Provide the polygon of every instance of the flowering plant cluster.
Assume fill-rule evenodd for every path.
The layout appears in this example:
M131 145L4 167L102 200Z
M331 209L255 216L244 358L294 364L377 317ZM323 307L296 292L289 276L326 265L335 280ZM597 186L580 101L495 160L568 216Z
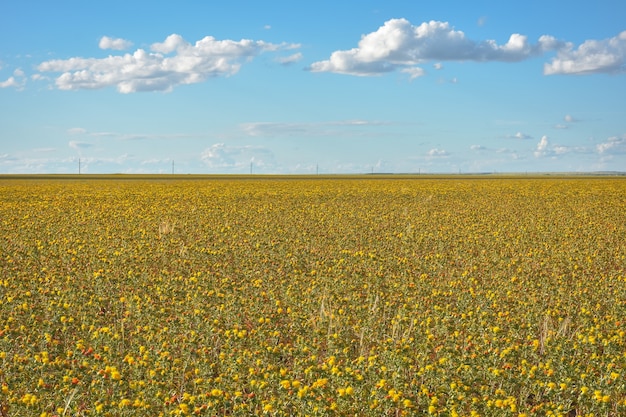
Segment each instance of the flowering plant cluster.
M626 416L626 181L617 179L479 179L369 178L331 179L224 179L207 180L0 180L0 416L53 416L290 415L586 416Z

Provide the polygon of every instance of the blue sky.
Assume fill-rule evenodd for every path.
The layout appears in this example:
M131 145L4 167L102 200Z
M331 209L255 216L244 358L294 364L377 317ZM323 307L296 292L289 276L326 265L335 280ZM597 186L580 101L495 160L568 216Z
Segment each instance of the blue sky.
M331 2L255 1L61 1L6 0L0 6L0 173L77 173L79 159L83 173L169 173L173 164L177 173L249 173L316 173L409 172L438 173L626 170L626 1L471 1L360 1Z

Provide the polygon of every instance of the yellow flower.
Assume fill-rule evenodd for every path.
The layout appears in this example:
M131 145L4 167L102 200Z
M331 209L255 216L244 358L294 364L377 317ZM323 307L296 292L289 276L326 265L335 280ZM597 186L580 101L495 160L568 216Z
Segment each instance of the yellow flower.
M130 399L122 399L119 403L119 408L121 408L129 406L133 403L132 402Z

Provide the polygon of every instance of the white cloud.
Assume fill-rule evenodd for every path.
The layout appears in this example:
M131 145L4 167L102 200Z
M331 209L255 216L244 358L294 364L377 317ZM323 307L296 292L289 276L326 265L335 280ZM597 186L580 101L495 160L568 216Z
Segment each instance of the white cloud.
M378 75L401 68L414 68L419 64L427 60L446 61L494 61L513 62L520 61L558 47L563 44L550 36L541 36L536 44L530 44L526 36L519 34L512 34L506 44L498 45L493 39L479 42L468 39L462 31L457 31L446 22L435 21L425 22L418 26L413 26L407 19L390 19L376 31L362 36L357 47L349 50L341 50L333 52L328 60L315 62L311 65L310 70L316 72L330 72L361 76Z
M440 70L443 69L443 64L441 63L437 63L433 64L433 66L436 70Z
M560 49L551 62L544 65L544 74L548 75L557 74L582 74L605 73L623 73L626 69L626 30L616 36L608 39L600 40L587 40L575 49L571 43Z
M16 87L20 85L19 84L16 80L15 77L11 76L6 80L2 82L0 82L0 88Z
M537 158L546 157L550 157L554 158L562 155L575 153L580 154L588 154L592 152L590 148L586 147L576 146L550 145L548 137L544 135L540 140L537 145L534 152L534 156Z
M276 58L277 62L283 65L289 65L297 62L301 60L302 58L302 53L298 52L298 53L293 54L286 57L280 57Z
M409 68L402 68L401 72L409 74L410 80L420 77L424 76L426 73L422 68L418 67L411 67Z
M518 131L513 135L506 136L509 138L523 140L532 139L532 136Z
M14 87L18 89L22 89L26 82L24 71L20 68L16 68L13 73L13 76L10 76L7 80L0 82L0 88L5 88Z
M55 82L58 89L65 90L94 89L115 86L120 93L130 93L142 91L170 91L176 86L202 82L211 77L228 76L238 72L242 63L263 52L299 48L298 44L275 44L244 39L239 41L227 40L217 40L209 35L193 44L186 42L180 35L172 34L161 43L154 43L150 48L152 52L148 52L143 49L137 49L134 53L115 56L111 55L105 58L89 58L75 57L64 60L52 60L41 63L37 69L42 72L61 72Z
M470 148L471 150L476 152L478 151L482 151L488 149L484 146L482 145L471 145Z
M428 157L434 158L437 157L444 157L449 155L449 153L447 151L436 148L432 148L434 149L430 149L427 153Z
M608 138L606 141L601 143L596 146L596 150L601 154L626 154L626 134L621 137L616 136Z
M548 137L545 135L541 137L541 138L537 145L534 155L537 158L545 156L547 154L549 142Z
M69 147L73 149L78 150L85 149L93 146L93 144L87 142L77 141L69 141L68 144Z
M111 38L107 36L103 36L99 42L99 48L104 49L125 50L131 47L133 43L127 40L119 38Z
M568 122L569 123L577 122L579 120L568 114L564 116L564 121Z
M254 168L271 168L275 166L274 157L273 153L268 149L264 147L248 145L244 146L230 146L223 143L216 143L202 152L200 158L205 165L212 169L220 169L240 171L249 169L251 163Z

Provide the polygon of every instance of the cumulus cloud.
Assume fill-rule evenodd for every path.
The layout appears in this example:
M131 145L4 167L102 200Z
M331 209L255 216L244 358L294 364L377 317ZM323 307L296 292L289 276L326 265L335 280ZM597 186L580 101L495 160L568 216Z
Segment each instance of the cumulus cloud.
M554 145L550 145L548 137L544 135L540 140L537 145L534 152L534 156L537 158L546 157L550 157L554 158L562 155L576 153L583 154L587 154L593 152L588 147L580 146L572 146Z
M570 43L560 49L550 63L544 64L544 74L548 75L557 74L582 74L605 73L623 73L626 69L626 30L616 36L608 39L600 40L587 40L576 48Z
M243 39L239 41L229 40L218 40L209 35L191 45L179 35L173 33L162 42L152 44L149 52L143 49L138 49L133 53L102 58L89 58L75 57L63 60L52 60L43 62L37 67L40 72L56 72L62 74L55 79L56 87L62 90L97 89L114 85L120 93L131 93L143 91L171 91L176 86L202 82L211 77L235 75L243 63L264 52L299 48L297 44L279 44Z
M492 40L476 41L467 38L463 32L456 30L447 22L435 21L425 22L415 27L407 19L392 19L387 21L376 31L362 36L357 47L349 50L341 50L333 52L328 60L315 62L309 67L312 72L330 72L361 76L377 75L403 68L414 68L425 61L475 61L479 62L494 61L513 62L520 61L563 46L561 42L550 36L541 36L536 44L531 44L525 35L512 34L507 42L501 46Z
M621 137L614 136L609 138L604 142L597 144L596 149L598 153L603 154L626 154L626 134Z
M121 50L125 50L131 47L133 43L127 40L120 38L111 38L107 36L103 36L99 42L99 48L104 49Z
M205 163L209 168L216 169L239 170L248 168L251 163L256 167L269 168L275 166L273 153L268 149L264 147L248 145L242 146L232 146L221 143L216 143L203 151L200 156L203 163Z
M538 158L546 155L548 150L549 141L547 136L545 135L543 136L542 136L536 147L536 149L534 153L534 156Z
M564 121L568 122L569 123L577 122L578 120L569 114L568 114L564 116Z
M5 88L14 87L20 89L24 87L26 80L24 72L19 68L17 68L10 77L6 80L0 82L0 88Z
M0 82L0 88L17 87L19 84L15 78L15 77L12 76L7 79L7 80Z
M449 155L450 154L446 151L441 149L435 148L431 149L427 152L428 157L432 158L439 157L444 157Z

